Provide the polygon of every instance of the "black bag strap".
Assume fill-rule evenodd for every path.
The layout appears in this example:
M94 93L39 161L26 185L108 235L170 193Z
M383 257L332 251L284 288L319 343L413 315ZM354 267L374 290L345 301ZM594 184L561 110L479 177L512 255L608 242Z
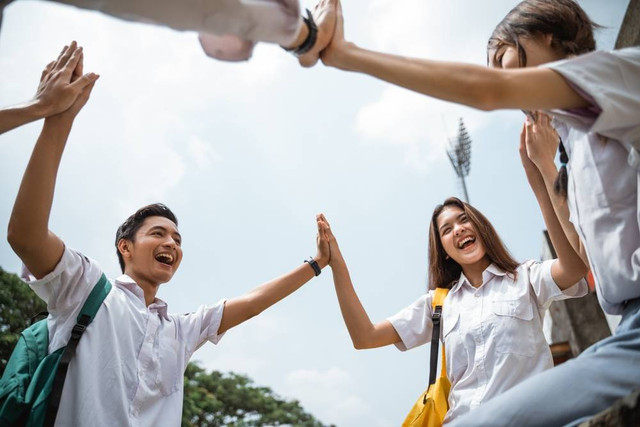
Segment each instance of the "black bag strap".
M59 407L62 392L69 364L75 354L78 343L87 327L92 321L107 295L111 289L111 284L103 273L99 280L94 287L81 309L71 333L71 336L65 349L62 354L54 380L51 392L48 400L47 411L44 423L44 427L53 427Z
M432 316L433 327L431 343L430 356L430 363L429 386L435 383L436 379L437 369L438 355L441 324L441 318L442 306L436 306Z

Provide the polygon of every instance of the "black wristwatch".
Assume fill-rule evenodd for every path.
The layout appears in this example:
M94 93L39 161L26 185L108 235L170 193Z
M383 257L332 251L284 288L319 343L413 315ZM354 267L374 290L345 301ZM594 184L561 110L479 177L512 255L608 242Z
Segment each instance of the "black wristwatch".
M302 44L297 47L293 48L282 48L285 50L292 53L297 56L300 56L310 51L313 47L317 39L318 28L309 9L306 9L307 17L303 17L303 21L307 26L309 31L307 37Z
M317 262L311 257L308 257L310 258L303 261L307 263L313 268L315 276L319 276L321 273L321 269Z

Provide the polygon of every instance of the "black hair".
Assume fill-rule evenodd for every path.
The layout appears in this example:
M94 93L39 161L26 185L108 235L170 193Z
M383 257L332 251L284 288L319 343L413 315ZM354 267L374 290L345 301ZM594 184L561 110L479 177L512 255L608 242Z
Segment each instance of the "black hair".
M134 241L135 235L142 225L147 217L158 216L166 218L178 225L177 219L173 212L166 206L160 203L155 203L143 207L139 209L120 225L116 233L116 237L115 242L118 259L122 272L125 270L125 264L122 255L118 249L118 242L123 239Z
M561 139L560 140L558 150L559 149L561 166L559 170L558 174L554 182L554 192L558 195L565 199L567 198L568 178L567 168L567 164L569 159L565 148L563 143Z

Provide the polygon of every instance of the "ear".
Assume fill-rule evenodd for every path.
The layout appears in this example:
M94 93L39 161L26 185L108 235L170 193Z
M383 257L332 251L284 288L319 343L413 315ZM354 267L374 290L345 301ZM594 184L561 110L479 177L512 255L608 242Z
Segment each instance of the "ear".
M121 239L118 241L117 248L118 250L124 259L127 259L131 257L131 249L132 243L130 240L126 239Z

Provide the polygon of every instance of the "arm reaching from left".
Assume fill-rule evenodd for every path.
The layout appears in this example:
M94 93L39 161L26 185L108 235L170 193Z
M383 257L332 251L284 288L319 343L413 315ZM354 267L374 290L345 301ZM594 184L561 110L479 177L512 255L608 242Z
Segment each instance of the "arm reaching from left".
M0 110L0 134L30 122L60 113L71 107L86 85L86 80L81 80L89 76L82 76L82 48L77 46L76 42L72 42L69 46L65 46L58 58L47 65L41 75L39 86L33 99L21 105Z
M278 277L263 284L242 296L231 299L226 302L218 332L219 335L228 330L259 314L266 309L288 296L314 277L314 269L306 262L283 276ZM313 259L322 270L330 261L329 245L325 233L320 224L318 224L318 234L316 238L317 248L317 254Z
M49 229L48 224L54 193L57 174L61 159L74 119L87 102L95 83L99 76L91 73L78 77L82 64L82 51L72 46L66 49L53 67L56 84L67 87L70 91L52 91L56 97L52 101L54 105L62 105L62 112L47 118L34 148L19 189L9 222L7 238L13 249L36 278L40 278L52 271L62 255L64 246L61 240ZM73 63L73 67L66 66Z

